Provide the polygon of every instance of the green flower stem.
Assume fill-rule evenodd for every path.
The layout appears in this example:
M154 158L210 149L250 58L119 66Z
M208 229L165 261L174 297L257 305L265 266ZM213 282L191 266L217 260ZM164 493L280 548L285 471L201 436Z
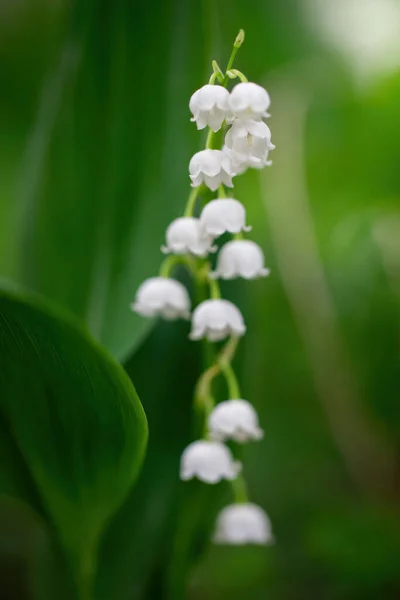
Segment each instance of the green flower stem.
M230 363L221 363L220 362L223 374L225 377L228 389L230 399L240 399L241 395L240 394L240 390L237 378L233 369Z
M229 75L228 77L227 72L231 70L237 53L242 44L243 44L245 35L243 29L241 29L238 34L235 40L231 55L228 62L224 79L223 84L225 86L227 85L229 80Z
M227 197L225 189L223 185L224 184L221 184L218 189L218 198L225 198Z
M198 304L206 300L209 296L208 292L207 277L209 270L209 263L201 263L193 257L188 256L187 259L190 264L190 268L194 277L196 301ZM199 391L196 385L194 396L194 409L199 411L199 418L201 421L204 438L207 436L208 416L213 409L215 402L212 396L209 388L205 389L206 385ZM205 339L201 340L202 362L205 369L214 362L214 347Z
M214 299L219 299L221 298L221 294L220 289L218 282L214 279L210 277L208 279L210 291L211 298Z
M236 240L240 240L244 239L244 235L242 231L241 231L239 232L238 232L232 235L232 238Z
M248 82L248 80L246 76L240 71L236 69L230 69L232 70L227 70L226 75L231 79L239 78L241 81L242 82Z
M210 77L209 80L209 84L214 85L216 81L217 79L219 83L222 83L224 79L224 74L220 71L214 71Z
M196 404L200 404L204 408L211 395L211 386L213 381L222 371L223 365L230 364L233 359L239 340L233 335L225 345L220 353L217 357L214 364L202 373L197 382L195 390L194 400Z
M184 258L185 263L189 270L195 278L197 278L198 270L197 261L195 257L189 254L186 254Z
M192 188L188 198L184 213L184 217L189 217L193 215L193 214L197 199L201 189L201 185L200 187Z
M215 404L215 400L213 396L209 395L206 399L205 397L203 404L202 402L203 416L204 421L203 424L203 435L205 439L208 437L208 419L214 408Z
M244 503L248 502L248 498L246 482L241 474L239 474L236 479L231 482L232 487L235 501L237 503Z
M206 141L206 149L213 149L213 144L215 132L211 129L209 129Z
M168 255L161 264L159 272L159 276L167 278L170 277L171 272L174 267L179 264L186 262L185 258L184 256Z

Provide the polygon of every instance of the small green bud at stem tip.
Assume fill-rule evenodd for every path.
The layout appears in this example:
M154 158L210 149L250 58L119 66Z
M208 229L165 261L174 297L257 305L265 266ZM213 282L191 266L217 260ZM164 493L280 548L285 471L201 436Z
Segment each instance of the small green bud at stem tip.
M222 74L222 72L216 60L213 60L212 63L212 67L214 72L221 74Z
M240 30L235 40L234 45L235 48L240 48L243 43L245 39L245 33L243 29L240 29Z

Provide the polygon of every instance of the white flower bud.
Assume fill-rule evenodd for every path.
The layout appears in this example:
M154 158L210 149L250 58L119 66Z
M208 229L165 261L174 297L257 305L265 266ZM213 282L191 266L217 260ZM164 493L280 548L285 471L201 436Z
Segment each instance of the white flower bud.
M231 159L237 170L241 170L245 167L262 168L272 163L268 159L268 153L276 147L271 142L271 132L269 128L263 121L249 120L235 120L232 126L227 133L225 139L225 145L228 150L227 154Z
M228 187L233 187L232 179L236 174L233 170L231 161L228 155L220 150L216 150L206 149L195 154L192 158L189 165L189 171L192 182L192 187L198 187L203 183L210 189L214 191L222 184Z
M227 89L219 85L215 85L207 84L195 92L191 97L189 107L193 115L192 122L196 122L197 128L200 130L208 126L215 132L220 129L228 111L228 107L229 93Z
M174 220L168 227L166 233L166 246L161 247L162 252L167 253L171 253L179 255L190 253L196 256L204 257L210 252L215 252L217 247L212 245L212 237L203 235L199 219L192 217L184 217Z
M218 544L242 545L249 544L255 544L264 545L273 543L274 539L272 532L270 520L262 508L252 503L237 504L229 505L220 512L217 518L216 527L213 541Z
M234 117L256 119L258 120L269 115L267 111L270 105L270 98L268 92L263 88L257 84L250 82L244 82L236 84L230 93L229 102L229 108Z
M259 245L252 241L248 240L232 240L224 245L221 249L218 255L216 270L210 274L213 278L230 279L240 277L247 279L253 279L269 275L270 271L264 267L264 255Z
M223 443L201 440L191 443L184 451L181 458L180 476L182 480L188 480L195 477L207 483L213 484L217 483L223 479L232 480L236 478L241 468L240 462L235 461L230 450Z
M216 238L227 232L230 233L238 233L241 231L250 231L252 227L246 226L246 210L242 203L235 199L229 198L211 200L203 209L200 216L200 223L204 234Z
M154 277L146 280L141 284L137 292L135 302L131 304L132 310L145 317L153 317L160 316L168 320L173 320L179 318L190 319L190 299L187 290L181 283L175 280L162 277Z
M230 301L222 299L211 299L202 302L197 306L193 313L192 322L192 328L189 338L195 340L205 338L211 341L221 341L230 335L243 336L246 330L242 314L238 308Z
M218 404L211 413L208 420L208 426L211 437L216 440L223 441L230 439L243 443L252 440L260 440L263 436L263 431L259 426L257 413L251 404L245 400L241 399L232 399Z

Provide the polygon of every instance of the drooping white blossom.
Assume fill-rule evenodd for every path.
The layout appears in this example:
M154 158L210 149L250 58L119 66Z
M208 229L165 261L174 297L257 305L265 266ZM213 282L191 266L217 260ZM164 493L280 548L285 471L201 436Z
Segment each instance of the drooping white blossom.
M260 440L263 436L263 432L259 425L257 413L253 407L248 401L241 399L234 399L218 403L210 415L208 421L208 426L211 437L216 440L223 441L230 439L243 443L252 440Z
M264 510L256 504L250 503L240 503L227 506L220 512L217 518L213 542L220 544L240 545L251 544L266 545L274 542L270 520Z
M160 316L168 320L173 320L179 318L190 319L190 299L186 288L179 282L173 279L169 279L164 277L153 277L144 281L140 286L136 294L135 302L131 304L132 310L145 317L153 317Z
M200 440L192 443L185 449L181 457L180 476L182 480L188 480L195 477L207 483L213 484L217 483L223 479L232 480L236 478L241 468L240 462L235 461L229 448L219 442Z
M233 240L226 243L221 249L218 255L216 270L210 274L213 278L230 279L240 277L247 279L253 279L269 275L270 270L264 267L264 256L262 250L259 245L250 240Z
M238 233L242 231L250 231L252 227L246 226L246 210L242 203L235 199L231 198L223 198L210 201L203 209L200 216L200 222L204 235L208 235L216 238L227 232L230 233Z
M246 330L243 317L240 311L232 302L222 299L210 299L202 302L195 309L192 316L192 327L190 335L190 339L195 340L205 338L211 341L221 341L230 335L243 336Z
M214 191L222 184L228 187L233 187L232 179L236 174L233 169L231 161L228 155L220 150L205 149L195 154L192 158L189 165L189 172L192 183L192 187L198 187L203 183L210 189Z
M195 92L191 97L189 107L193 115L192 122L196 122L197 129L200 130L208 126L216 133L221 127L226 117L228 110L229 93L227 89L219 85L206 84Z
M250 166L247 162L242 160L229 148L224 144L222 150L229 158L236 175L240 175L246 172ZM267 165L262 166L267 166L271 163L267 163Z
M229 97L229 107L230 111L234 117L241 118L261 119L269 116L267 111L270 105L270 98L268 92L262 87L257 84L250 82L241 82L234 86Z
M271 132L266 123L252 119L243 120L237 119L228 131L225 138L225 145L229 152L226 153L235 165L237 169L241 170L246 167L259 168L272 164L268 159L268 153L276 147L271 142Z
M205 257L209 252L213 252L217 249L212 244L212 238L203 234L202 228L199 219L192 217L182 217L174 220L168 227L166 233L166 245L160 248L165 253L172 253L178 255L190 253L200 257Z

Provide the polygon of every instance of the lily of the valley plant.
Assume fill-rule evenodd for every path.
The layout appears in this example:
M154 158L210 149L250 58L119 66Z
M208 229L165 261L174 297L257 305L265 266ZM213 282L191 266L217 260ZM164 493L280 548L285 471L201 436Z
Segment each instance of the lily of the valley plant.
M269 154L274 148L269 127L263 120L269 116L270 99L266 90L255 83L249 82L241 72L232 68L234 58L244 39L244 31L239 31L226 72L222 72L215 60L209 83L194 92L188 105L199 130L208 128L206 147L191 158L188 168L192 186L184 214L168 225L162 252L168 255L161 266L159 276L146 279L139 288L132 309L145 317L159 316L165 319L191 318L190 339L215 344L229 338L215 360L199 378L194 395L194 404L202 409L204 437L193 442L182 452L180 474L182 481L196 478L207 484L214 484L224 479L232 482L234 503L224 508L218 516L213 540L217 543L236 544L266 544L273 540L269 519L262 508L249 502L240 462L236 460L225 442L232 441L241 444L262 439L263 432L259 425L257 413L249 401L241 398L238 382L231 364L239 339L247 330L241 310L227 299L221 298L218 279L242 278L247 280L268 276L269 270L265 267L263 251L255 242L243 238L251 229L246 222L246 210L241 201L232 197L233 178L250 168L260 169L271 164ZM192 313L190 296L184 285L170 276L177 264L185 264L199 286L206 286L209 297L197 304ZM225 377L229 396L216 404L212 389L213 380L221 374ZM220 248L212 270L209 255L218 251L217 239L224 234L229 234L233 238ZM234 80L233 89L229 92L226 86Z

